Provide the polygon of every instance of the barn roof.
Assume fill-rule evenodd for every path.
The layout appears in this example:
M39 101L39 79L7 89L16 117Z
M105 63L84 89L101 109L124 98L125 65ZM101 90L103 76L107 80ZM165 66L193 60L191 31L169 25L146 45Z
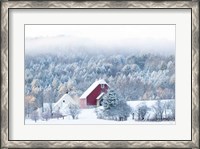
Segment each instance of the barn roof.
M81 96L80 99L83 99L87 97L99 84L104 84L109 85L104 81L106 80L100 79L102 80L98 80L93 83Z
M97 97L98 101L105 93L103 92Z

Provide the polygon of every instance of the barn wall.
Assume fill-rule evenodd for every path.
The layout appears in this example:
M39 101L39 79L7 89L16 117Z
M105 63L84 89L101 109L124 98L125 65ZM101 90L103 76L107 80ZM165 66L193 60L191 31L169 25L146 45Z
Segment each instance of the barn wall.
M80 108L82 109L87 108L86 99L80 99Z
M101 91L107 93L108 87L105 83L105 86L103 90Z
M97 105L97 99L96 99L101 93L102 92L107 92L108 87L106 84L105 86L102 90L101 87L101 85L99 85L88 95L87 100L87 105Z

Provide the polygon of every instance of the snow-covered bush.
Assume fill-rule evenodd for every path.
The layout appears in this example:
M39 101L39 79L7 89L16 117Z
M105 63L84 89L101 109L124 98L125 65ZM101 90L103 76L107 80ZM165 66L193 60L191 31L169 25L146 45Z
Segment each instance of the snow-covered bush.
M61 114L59 110L57 110L57 111L52 113L52 118L58 118L56 119L63 118L64 120L64 115L63 117L62 112Z
M134 109L133 114L134 112L134 119L140 121L164 121L175 120L175 101L173 100L159 100L155 101L151 101L151 104L148 103L149 101L146 102L146 101L140 103L135 106Z
M31 119L35 121L36 123L38 119L39 121L39 115L37 110L36 110L32 112L31 115Z
M130 116L131 110L130 106L128 105L127 104L125 100L120 100L116 106L111 108L109 113L111 114L109 115L114 115L114 119L119 121L123 121L128 120L126 119Z
M42 113L42 118L47 121L48 120L51 118L51 112L48 110Z
M103 119L104 115L103 113L104 109L102 106L95 109L95 111L96 115L98 119Z
M149 109L146 114L144 118L145 121L156 121L156 115L154 111L153 112L152 108L149 108Z
M135 111L136 117L135 119L139 121L144 121L145 119L145 117L149 109L145 103L142 103L138 105Z
M80 112L80 107L76 104L70 104L69 107L69 115L71 115L73 119L78 119L78 115L79 115L81 111Z

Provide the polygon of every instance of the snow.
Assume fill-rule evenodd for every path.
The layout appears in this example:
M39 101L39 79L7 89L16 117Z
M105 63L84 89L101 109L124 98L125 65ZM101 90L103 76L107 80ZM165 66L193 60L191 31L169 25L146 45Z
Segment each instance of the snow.
M63 118L57 119L51 119L47 121L38 120L37 122L34 121L30 119L26 119L25 122L25 124L34 124L38 125L43 124L80 124L78 125L85 124L123 124L127 124L144 125L155 125L159 124L164 125L174 125L175 123L175 121L137 121L133 120L131 116L130 117L129 116L127 121L115 121L111 120L97 119L96 113L95 112L95 108L90 108L92 109L81 109L81 112L77 119L72 119L72 117L71 116L67 116ZM156 101L154 100L150 101L129 101L128 103L132 108L136 108L138 104L145 103L148 107L154 105ZM169 100L165 100L161 102L164 102ZM101 108L100 106L99 108Z
M104 84L109 85L104 81L106 80L101 79L96 81L81 95L80 99L84 99L87 98L88 95L100 84Z
M36 122L32 121L33 120L27 119L25 120L25 124L37 124L35 125L44 124L175 124L175 122L173 121L160 121L162 122L139 121L132 120L130 116L127 121L115 121L109 120L97 119L94 109L83 109L80 115L79 114L79 119L74 119L74 120L69 116L68 116L63 119L64 118L56 119L51 119L47 121L44 121L40 120Z
M106 93L103 92L96 98L99 99Z
M155 105L155 103L159 100L138 100L136 101L130 101L126 102L132 107L135 108L140 104L144 103L145 104L149 107L153 107L151 106ZM160 100L160 101L164 103L165 102L167 102L172 100L174 99L162 99L164 100Z

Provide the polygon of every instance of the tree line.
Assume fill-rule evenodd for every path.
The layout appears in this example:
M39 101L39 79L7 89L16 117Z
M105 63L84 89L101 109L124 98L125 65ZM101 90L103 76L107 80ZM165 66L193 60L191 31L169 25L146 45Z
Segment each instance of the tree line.
M122 97L127 101L133 100L152 99L175 99L175 59L174 55L161 55L149 53L145 54L136 54L132 55L118 54L108 55L80 53L67 53L65 54L38 54L34 55L28 54L25 55L25 113L27 114L35 109L43 106L43 103L51 103L55 102L68 91L72 97L77 98L97 79L105 79L108 84Z

